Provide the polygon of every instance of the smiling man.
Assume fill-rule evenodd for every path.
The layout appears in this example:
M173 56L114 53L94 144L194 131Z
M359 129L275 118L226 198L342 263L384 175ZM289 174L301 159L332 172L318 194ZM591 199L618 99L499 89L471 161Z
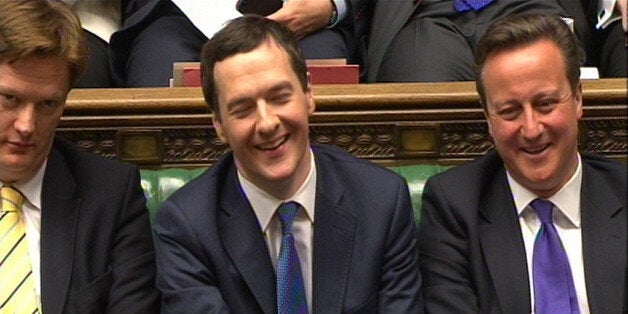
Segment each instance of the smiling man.
M155 277L154 251L147 211L139 180L139 173L136 167L115 162L81 151L74 144L54 135L71 87L78 79L85 68L87 53L81 27L69 6L57 1L35 0L0 0L0 194L2 201L0 220L0 313L153 313L159 311L159 295L154 283Z
M415 313L421 310L420 278L417 261L416 230L407 186L401 177L383 168L355 157L337 148L310 145L308 119L316 107L305 63L292 33L281 24L259 16L246 16L232 21L205 45L201 56L203 93L212 110L214 126L218 136L233 149L205 173L179 190L165 202L157 215L155 227L158 267L158 286L163 293L163 311L169 313L331 313L352 312Z
M583 114L578 51L575 38L561 18L541 15L512 15L491 25L476 48L476 84L496 150L469 164L457 167L429 179L425 187L420 231L419 246L427 311L437 313L621 313L626 311L628 291L626 287L627 248L626 165L578 151L577 141L578 123Z

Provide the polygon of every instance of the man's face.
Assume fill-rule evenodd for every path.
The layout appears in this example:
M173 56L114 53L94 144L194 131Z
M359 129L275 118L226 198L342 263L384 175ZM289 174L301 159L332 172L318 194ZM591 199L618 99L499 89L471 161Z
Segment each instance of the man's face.
M489 125L489 132L493 136L497 150L504 161L507 168L516 181L541 197L549 197L559 190L573 174L577 165L577 141L578 121L582 116L582 107L581 86L577 87L574 95L566 75L565 61L556 45L548 40L541 40L526 46L490 55L481 74L483 79L486 96L487 118Z
M214 119L214 125L220 138L230 145L239 171L249 180L263 190L279 198L284 198L293 194L306 178L310 168L310 156L308 119L315 107L310 86L304 91L290 64L288 54L273 41L266 41L252 51L234 55L216 64L214 70L220 115L220 119Z
M61 116L69 88L69 67L67 62L57 58L36 56L32 55L11 63L4 61L0 63L0 180L6 183L28 179L33 176L46 159L51 147L56 126Z

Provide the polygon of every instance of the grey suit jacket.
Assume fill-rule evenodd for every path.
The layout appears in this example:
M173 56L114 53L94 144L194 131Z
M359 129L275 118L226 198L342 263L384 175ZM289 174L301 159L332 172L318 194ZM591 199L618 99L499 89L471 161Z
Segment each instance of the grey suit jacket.
M375 6L371 22L371 26L367 51L367 65L366 82L375 82L376 78L385 54L388 48L396 35L412 16L421 1L419 0L376 0Z
M511 195L502 161L494 150L493 151L471 163L454 168L429 179L425 186L419 241L420 260L424 279L424 295L428 312L447 313L530 313L531 307L528 273L524 245L513 199ZM626 166L593 155L583 154L583 179L581 197L582 239L586 286L589 305L592 313L621 313L626 310L626 299L628 295L626 255L627 247Z
M313 309L315 313L413 313L421 311L420 276L417 262L416 231L407 186L400 177L387 170L354 157L336 148L314 147L317 169L317 178L313 248ZM158 271L157 285L163 292L163 311L167 313L276 313L276 283L275 274L261 228L251 207L240 189L232 155L229 154L205 173L179 190L163 204L157 215L155 227Z
M143 194L139 184L139 175L137 168L101 158L78 150L73 144L59 138L55 141L47 162L42 188L41 235L41 271L42 309L44 313L157 313L159 309L159 293L154 284L155 276L154 253L148 215Z

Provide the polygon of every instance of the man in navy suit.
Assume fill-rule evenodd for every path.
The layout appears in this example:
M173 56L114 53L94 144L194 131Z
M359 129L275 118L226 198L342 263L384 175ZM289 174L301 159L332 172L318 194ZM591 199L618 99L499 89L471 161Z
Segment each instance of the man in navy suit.
M543 259L543 254L537 252L538 239L551 228L556 230L558 246L568 261L567 272L572 279L563 281L568 288L571 307L566 313L623 313L628 310L626 281L627 269L627 171L625 165L590 154L578 152L578 122L582 116L582 88L579 79L580 56L574 35L559 17L544 15L514 15L493 23L479 42L475 56L478 91L496 149L471 163L454 168L430 178L425 186L420 226L419 251L424 281L424 294L427 311L437 313L545 313L542 308L545 295L541 292L547 285L537 273L545 268L537 261ZM541 226L536 199L552 202L553 223L545 223Z
M124 9L121 29L112 35L110 45L112 76L116 86L138 87L147 86L167 86L172 74L172 63L179 61L197 61L201 46L207 41L207 37L195 26L198 18L187 16L179 9L177 0L123 0L121 5ZM371 0L277 1L282 8L267 17L287 25L300 38L299 44L307 59L345 58L348 62L364 66L366 51L366 39L373 5ZM204 18L222 18L215 12L205 12ZM247 0L248 4L260 0Z
M78 19L66 4L56 1L34 0L0 0L0 186L9 186L23 196L17 222L23 226L22 240L14 247L25 246L29 262L20 263L20 269L29 274L16 290L36 303L37 310L29 309L18 313L155 313L159 311L159 293L154 284L155 278L154 250L147 211L137 168L80 151L76 146L60 138L55 138L55 130L62 114L68 93L83 71L86 63L86 44ZM11 302L23 302L24 298L15 299L6 294L8 282L4 276L0 281L0 313L10 313L4 306ZM0 240L3 256L10 245L2 233ZM36 288L20 290L27 286ZM0 268L6 264L3 258Z
M158 273L157 286L163 293L163 312L232 313L278 313L276 268L282 233L276 211L282 202L293 201L300 205L292 228L298 255L308 312L323 313L360 312L407 313L421 312L420 276L417 263L416 230L407 186L402 178L381 167L355 157L337 148L310 145L308 118L314 112L315 104L304 60L299 51L294 35L283 24L258 16L245 16L231 22L204 46L201 61L203 93L213 112L213 122L217 135L233 149L205 173L182 188L165 201L156 218L155 227Z

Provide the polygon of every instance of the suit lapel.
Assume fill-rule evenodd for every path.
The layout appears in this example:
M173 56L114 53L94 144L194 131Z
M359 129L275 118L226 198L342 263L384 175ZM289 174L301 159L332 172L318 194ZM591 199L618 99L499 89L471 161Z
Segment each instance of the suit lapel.
M340 204L342 193L343 185L336 181L334 175L326 166L324 161L317 157L317 176L314 233L313 246L313 272L312 276L313 286L313 313L341 313L350 268L357 218L350 209L344 208Z
M74 238L77 218L79 210L80 199L73 198L76 186L68 166L61 155L53 148L47 163L42 189L41 243L41 285L43 310L47 313L61 313L68 293L70 279L73 266Z
M625 212L623 217L621 212L626 210L614 194L610 192L612 188L606 185L604 181L595 170L583 162L583 179L581 191L587 191L581 195L581 206L583 254L588 301L592 313L605 313L614 309L621 309L625 291L623 286L625 278L619 274L624 274L627 260L626 253L626 238L627 230Z
M219 223L219 233L226 251L247 284L258 303L265 313L276 313L276 278L270 257L261 228L255 215L249 204L245 199L238 184L235 168L229 169L229 174L221 194L223 196L220 202Z
M489 275L492 280L503 313L515 313L530 312L530 291L525 249L516 211L507 182L505 172L502 168L484 194L480 204L479 230L481 247L484 254Z

